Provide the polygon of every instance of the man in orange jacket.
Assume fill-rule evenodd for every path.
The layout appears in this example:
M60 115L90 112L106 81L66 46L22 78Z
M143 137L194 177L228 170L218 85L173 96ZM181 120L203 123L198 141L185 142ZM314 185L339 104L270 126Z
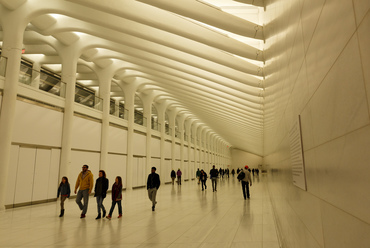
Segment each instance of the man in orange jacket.
M79 189L77 195L76 201L81 211L82 209L81 217L79 218L85 218L88 206L89 196L92 190L93 186L93 175L89 169L88 171L88 165L83 165L82 170L82 171L78 176L75 187L75 194L77 191L77 189ZM83 197L83 203L82 205L81 201Z

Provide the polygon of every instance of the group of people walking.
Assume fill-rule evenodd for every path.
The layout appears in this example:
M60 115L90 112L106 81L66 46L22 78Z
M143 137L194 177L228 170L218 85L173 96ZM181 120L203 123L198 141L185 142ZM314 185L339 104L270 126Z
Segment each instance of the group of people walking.
M122 178L119 176L116 177L115 182L112 186L112 204L108 215L106 217L106 210L103 204L103 201L106 197L109 185L109 181L106 177L106 174L104 170L100 170L98 179L96 181L94 190L95 192L94 197L96 197L98 215L95 219L100 219L105 217L111 219L112 214L117 203L119 215L118 218L122 218L122 207L121 203L122 197ZM94 185L92 172L88 169L88 165L83 165L82 170L79 174L76 181L75 188L74 192L77 193L76 202L82 212L80 218L85 218L87 212L89 200L89 196L91 193ZM57 197L61 196L61 211L59 217L63 217L65 212L64 203L66 199L70 197L70 185L67 177L63 177L58 189Z
M99 176L96 180L94 191L94 197L96 197L98 215L96 219L106 218L111 219L116 205L118 205L118 218L122 218L122 179L119 175L115 178L115 182L112 186L112 203L108 215L106 215L106 210L103 204L103 202L106 197L109 186L109 181L104 170L99 170ZM76 202L82 212L80 218L85 218L88 208L89 196L91 193L94 185L92 172L88 169L88 165L83 165L82 169L77 178L75 186ZM154 211L157 203L156 198L157 192L161 184L160 177L156 172L156 168L152 167L147 179L147 185L148 197L152 204L152 211ZM252 186L251 171L247 165L243 168L237 170L238 180L241 181L244 199L250 198L249 186ZM57 199L60 195L60 201L61 211L59 217L63 217L65 212L64 203L66 199L70 197L71 190L67 177L63 177L58 188ZM201 182L202 190L207 189L206 181L208 177L206 171L197 169L196 175L199 185ZM215 164L209 173L212 184L213 192L217 192L217 178L219 177L220 171L215 168ZM171 172L172 184L177 176L177 182L180 186L182 173L180 169L176 173L173 169Z
M241 180L244 199L250 198L249 187L250 186L252 186L252 183L249 166L248 168L247 164L243 169L238 169L238 179L240 182ZM209 171L211 182L212 180L212 186L213 192L217 192L217 180L219 176L222 177L221 173L228 174L229 169L223 170L217 170L213 164L213 168ZM208 187L206 185L207 175L202 168L200 171L198 167L197 173L196 171L196 176L198 180L198 184L202 183L201 184L202 188L202 191ZM234 168L233 171L235 173ZM224 172L227 171L226 173Z

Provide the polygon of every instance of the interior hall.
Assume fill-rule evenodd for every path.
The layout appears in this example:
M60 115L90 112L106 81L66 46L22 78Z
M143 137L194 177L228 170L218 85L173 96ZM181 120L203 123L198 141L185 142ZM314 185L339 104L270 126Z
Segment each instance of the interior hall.
M0 0L0 247L141 247L178 248L182 247L261 248L370 248L370 152L370 0L48 0ZM241 182L237 174L246 174Z

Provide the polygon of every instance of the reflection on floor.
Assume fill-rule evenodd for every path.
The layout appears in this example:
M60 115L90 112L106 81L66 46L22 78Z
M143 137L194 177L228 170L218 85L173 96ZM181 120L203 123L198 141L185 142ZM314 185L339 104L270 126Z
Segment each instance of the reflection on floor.
M211 180L207 180L208 189L203 192L196 181L183 182L182 186L162 185L158 192L156 212L152 212L146 189L139 189L123 192L123 215L122 219L117 219L118 213L117 206L114 212L112 220L105 219L95 220L97 215L95 198L90 197L89 208L85 219L79 219L80 212L74 200L66 200L64 218L59 218L59 202L36 205L7 210L0 213L0 247L123 247L127 248L146 247L150 248L201 247L223 248L227 247L254 248L279 248L270 199L264 181L265 174L254 178L254 183L251 189L251 199L244 200L242 196L242 189L236 178L219 180L217 192L212 192ZM109 194L103 204L109 209L111 204L111 198Z

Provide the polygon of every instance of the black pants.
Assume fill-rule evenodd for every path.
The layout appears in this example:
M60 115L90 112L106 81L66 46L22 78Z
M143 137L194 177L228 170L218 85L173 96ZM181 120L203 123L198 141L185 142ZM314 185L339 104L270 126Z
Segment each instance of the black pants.
M244 199L249 198L250 198L249 187L249 183L244 181L240 181L242 182L242 187Z
M205 190L207 188L206 183L206 181L201 180L202 187L202 191L203 190L205 186Z

